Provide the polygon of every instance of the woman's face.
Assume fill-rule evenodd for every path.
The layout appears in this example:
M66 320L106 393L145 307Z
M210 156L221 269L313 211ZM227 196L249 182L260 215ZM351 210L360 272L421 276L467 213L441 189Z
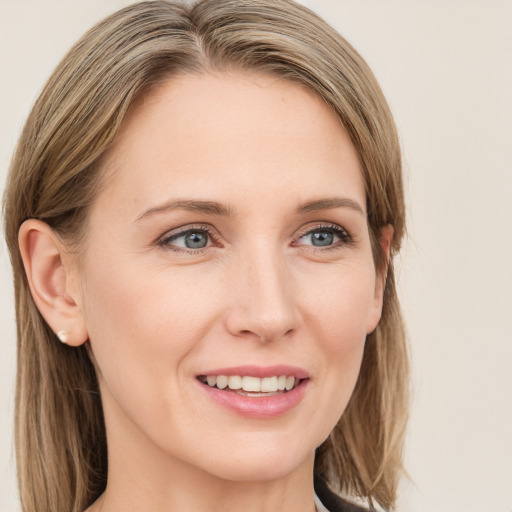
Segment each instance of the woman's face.
M102 165L109 177L91 210L85 251L81 256L82 307L101 386L111 459L122 465L178 465L230 480L266 480L283 476L313 460L313 450L324 441L346 407L359 372L366 335L376 327L381 311L382 280L375 273L365 212L365 192L358 157L350 139L328 107L305 88L275 77L248 73L174 77L138 100Z

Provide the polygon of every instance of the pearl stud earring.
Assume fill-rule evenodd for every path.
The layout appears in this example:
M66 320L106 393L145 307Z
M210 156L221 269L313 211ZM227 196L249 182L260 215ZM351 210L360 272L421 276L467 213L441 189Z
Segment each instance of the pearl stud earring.
M68 335L67 331L62 330L57 333L58 340L59 339L62 343L67 344L68 339Z

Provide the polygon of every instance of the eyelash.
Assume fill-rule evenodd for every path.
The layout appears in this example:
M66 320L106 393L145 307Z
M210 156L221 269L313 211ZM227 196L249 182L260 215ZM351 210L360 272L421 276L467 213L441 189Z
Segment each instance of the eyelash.
M196 255L200 254L210 247L210 245L202 248L194 249L183 247L177 248L173 248L169 243L174 240L178 239L190 233L197 232L203 232L207 234L210 241L214 243L218 240L210 226L206 225L196 225L198 226L189 227L170 233L165 234L157 241L157 245L167 250L178 253L192 254ZM294 242L303 238L316 232L329 232L336 235L340 240L328 246L321 247L308 244L298 244L301 245L310 245L311 250L315 252L322 252L339 249L343 247L350 246L355 242L346 229L334 224L321 224L308 229L295 238Z
M170 242L190 233L197 232L203 232L207 233L209 239L215 242L217 239L210 226L204 225L196 225L198 226L189 227L170 233L166 234L158 240L158 245L164 249L179 253L194 254L201 254L204 250L209 248L211 246L207 246L203 248L195 249L190 249L185 247L176 249L169 245Z

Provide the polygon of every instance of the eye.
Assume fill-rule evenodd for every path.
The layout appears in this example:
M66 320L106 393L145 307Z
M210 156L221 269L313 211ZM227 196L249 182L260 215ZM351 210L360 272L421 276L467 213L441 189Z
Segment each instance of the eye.
M211 245L212 235L208 227L202 226L200 227L193 227L165 234L159 241L158 244L163 247L178 252L198 252L202 249L204 249Z
M317 226L298 238L297 245L310 245L319 248L336 248L351 243L352 240L347 231L339 226L333 225L326 225L322 226Z

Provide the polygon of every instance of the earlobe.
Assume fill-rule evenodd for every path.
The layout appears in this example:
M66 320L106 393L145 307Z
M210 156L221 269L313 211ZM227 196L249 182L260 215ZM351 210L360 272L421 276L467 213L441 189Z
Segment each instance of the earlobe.
M66 252L64 244L50 226L43 222L35 219L29 219L23 223L19 231L18 241L27 279L34 302L50 327L56 334L58 339L69 345L78 346L87 341L88 336L80 303L79 290L72 287L72 280L71 255Z
M370 334L377 326L380 320L382 313L383 302L390 257L391 246L394 233L394 229L392 225L387 225L381 229L379 242L384 259L384 263L377 269L374 294L374 300L373 309L367 330L367 334Z

